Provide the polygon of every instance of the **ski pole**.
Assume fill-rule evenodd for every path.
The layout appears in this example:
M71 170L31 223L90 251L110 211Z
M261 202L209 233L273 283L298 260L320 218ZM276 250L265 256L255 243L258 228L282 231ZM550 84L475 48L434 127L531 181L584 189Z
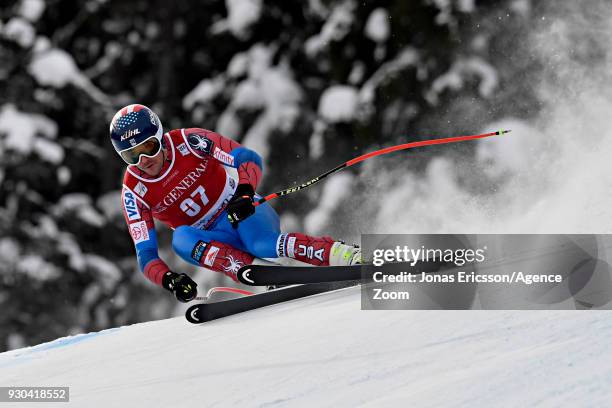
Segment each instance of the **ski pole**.
M199 301L206 301L215 293L223 292L228 293L232 293L239 294L245 296L249 296L254 294L253 292L246 290L237 288L225 287L214 287L209 290L205 296L198 296L192 300Z
M366 160L370 158L386 154L397 151L402 150L425 146L452 143L504 134L511 132L511 130L502 130L498 131L476 135L451 137L447 138L435 139L407 143L389 147L367 153L345 162L319 176L297 186L289 188L273 193L261 198L254 203L255 207L267 201L296 192L312 185L320 181L326 177L345 168Z

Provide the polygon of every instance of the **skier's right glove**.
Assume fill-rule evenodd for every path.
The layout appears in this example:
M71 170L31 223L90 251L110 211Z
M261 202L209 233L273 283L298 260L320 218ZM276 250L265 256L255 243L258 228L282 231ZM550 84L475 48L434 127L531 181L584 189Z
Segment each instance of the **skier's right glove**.
M230 223L234 229L238 228L238 223L255 213L254 198L255 193L253 187L249 184L239 184L233 197L227 205L226 210Z
M174 294L178 301L185 303L194 299L197 295L197 284L187 275L183 273L179 274L169 271L164 274L162 281L162 286Z

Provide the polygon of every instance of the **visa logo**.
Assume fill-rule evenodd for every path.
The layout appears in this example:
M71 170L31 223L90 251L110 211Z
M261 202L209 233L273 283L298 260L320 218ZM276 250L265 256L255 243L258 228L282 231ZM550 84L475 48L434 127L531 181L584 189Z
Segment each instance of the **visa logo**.
M125 191L123 201L127 216L129 221L137 220L141 218L138 210L135 197L131 191Z

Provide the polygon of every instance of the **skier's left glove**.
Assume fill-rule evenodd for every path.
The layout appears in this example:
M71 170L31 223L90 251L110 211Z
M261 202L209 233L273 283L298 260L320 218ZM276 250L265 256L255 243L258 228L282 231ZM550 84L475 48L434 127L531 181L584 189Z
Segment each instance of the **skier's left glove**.
M238 223L255 213L254 198L254 188L249 184L239 184L233 197L226 207L229 221L234 229L238 228Z
M169 271L164 274L162 281L162 286L174 294L178 301L185 303L194 299L197 295L197 285L187 274L179 274Z

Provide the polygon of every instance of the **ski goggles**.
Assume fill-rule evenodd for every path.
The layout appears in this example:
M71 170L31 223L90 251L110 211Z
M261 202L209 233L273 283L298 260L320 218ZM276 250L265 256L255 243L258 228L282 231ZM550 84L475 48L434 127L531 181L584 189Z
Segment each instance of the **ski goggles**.
M161 149L161 145L160 140L155 136L153 136L136 146L129 149L124 150L119 153L122 158L127 164L134 165L139 164L141 156L152 157L158 154Z

